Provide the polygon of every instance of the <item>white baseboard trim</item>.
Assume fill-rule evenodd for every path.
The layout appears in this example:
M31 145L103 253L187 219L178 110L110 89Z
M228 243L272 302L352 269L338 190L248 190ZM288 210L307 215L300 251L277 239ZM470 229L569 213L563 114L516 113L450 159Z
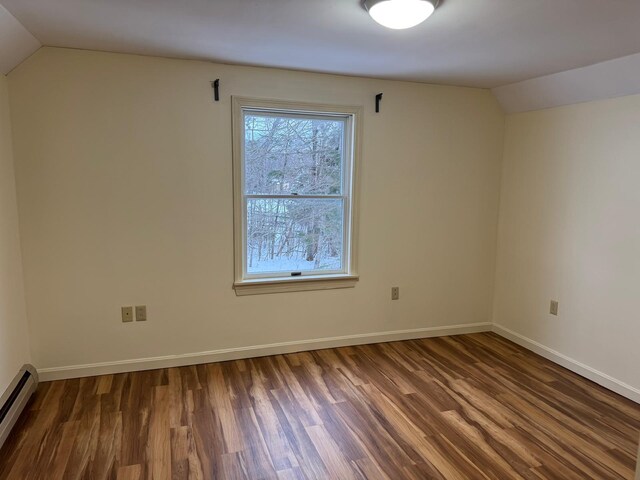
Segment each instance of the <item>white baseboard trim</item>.
M433 337L465 334L492 331L492 326L490 322L481 323L381 332L285 342L270 344L223 349L204 352L98 363L37 369L41 381L48 381L146 370L184 366L289 353L329 348Z
M640 403L640 390L636 388L565 355L498 324L493 324L493 332L510 340L517 344L542 356L588 379L637 403Z

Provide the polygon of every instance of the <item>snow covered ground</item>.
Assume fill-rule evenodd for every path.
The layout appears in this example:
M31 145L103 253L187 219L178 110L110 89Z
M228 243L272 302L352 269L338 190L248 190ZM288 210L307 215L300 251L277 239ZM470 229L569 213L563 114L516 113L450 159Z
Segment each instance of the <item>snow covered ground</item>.
M320 261L318 267L315 266L315 261L307 261L303 259L289 258L284 257L282 258L275 258L272 260L253 261L253 264L247 268L248 273L281 272L312 271L315 270L337 270L341 269L341 259L338 257L327 258Z

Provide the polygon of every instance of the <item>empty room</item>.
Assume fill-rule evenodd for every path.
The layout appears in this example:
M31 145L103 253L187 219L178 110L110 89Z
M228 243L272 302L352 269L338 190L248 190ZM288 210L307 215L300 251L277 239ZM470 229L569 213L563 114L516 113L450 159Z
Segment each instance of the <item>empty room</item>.
M640 1L629 0L0 0L0 480L511 480L640 480Z

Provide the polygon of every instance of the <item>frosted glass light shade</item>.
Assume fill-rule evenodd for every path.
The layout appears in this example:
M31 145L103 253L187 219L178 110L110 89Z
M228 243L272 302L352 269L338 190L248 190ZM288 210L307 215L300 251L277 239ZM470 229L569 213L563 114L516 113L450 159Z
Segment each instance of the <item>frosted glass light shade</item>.
M434 11L439 0L367 0L364 5L373 19L378 23L390 29L404 29L413 27L425 21Z

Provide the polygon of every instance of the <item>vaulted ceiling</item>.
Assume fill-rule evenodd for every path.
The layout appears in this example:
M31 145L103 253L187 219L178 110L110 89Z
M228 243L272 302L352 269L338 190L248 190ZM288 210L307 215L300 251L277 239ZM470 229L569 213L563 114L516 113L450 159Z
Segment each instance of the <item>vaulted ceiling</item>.
M43 45L198 59L427 82L491 88L640 52L640 0L444 0L431 18L416 28L403 31L388 30L375 23L357 0L0 0L6 9Z

